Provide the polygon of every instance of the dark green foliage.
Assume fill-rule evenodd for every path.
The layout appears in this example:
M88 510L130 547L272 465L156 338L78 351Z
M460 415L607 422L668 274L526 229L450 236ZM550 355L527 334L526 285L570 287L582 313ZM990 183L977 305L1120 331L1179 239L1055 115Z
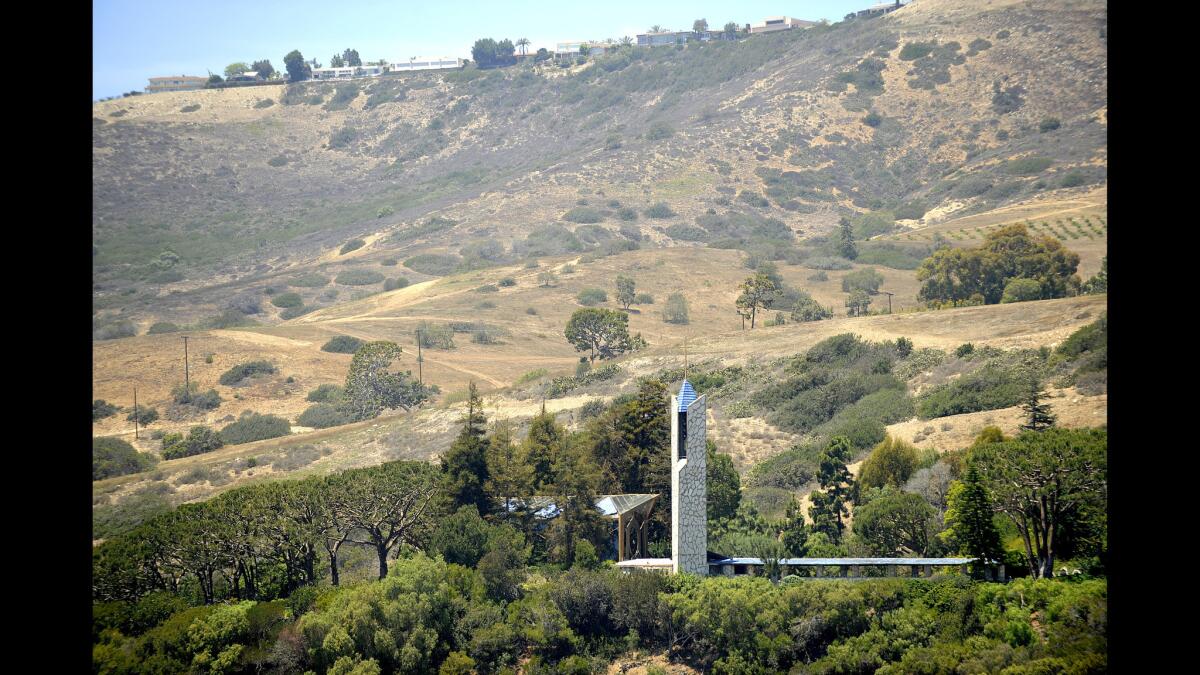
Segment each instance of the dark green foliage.
M759 194L753 192L742 190L738 196L738 200L757 208L766 208L770 206L769 201Z
M986 410L992 410L1018 405L1025 393L1026 379L1010 370L986 366L978 370L964 375L952 382L929 389L918 397L917 409L919 417L926 419Z
M856 261L861 264L877 265L894 269L909 270L915 270L933 252L929 246L919 244L915 245L885 241L862 241L857 244L858 254Z
M200 104L189 104L191 105L186 105L181 108L179 112L188 113L198 111L200 108Z
M926 56L932 52L937 44L914 42L909 42L904 45L899 55L900 60L912 61Z
M856 506L854 516L854 533L857 540L866 546L871 555L886 556L927 556L937 530L936 512L919 494L903 493L887 489L884 494L861 506Z
M663 321L667 323L684 324L689 324L689 307L685 296L681 292L670 293L664 305L663 310Z
M1053 159L1045 157L1031 156L1009 160L999 169L1004 173L1015 175L1030 176L1039 174L1049 167L1054 163Z
M960 345L956 348L954 353L957 358L963 358L973 353L975 350L974 344L968 342Z
M409 258L404 261L405 266L415 271L433 276L443 276L454 272L462 260L459 256L452 254L420 254Z
M513 287L517 285L516 280L512 277L504 277L497 283L501 287Z
M458 436L441 459L441 469L443 473L446 493L456 508L471 506L477 513L491 513L492 505L484 489L489 477L486 453L488 443L485 438L487 421L482 411L483 405L473 381L469 385L466 415L462 419L463 426Z
M344 388L345 403L357 419L370 419L379 415L384 408L392 409L399 408L407 410L423 402L439 391L435 386L422 384L411 378L411 371L392 372L388 370L392 362L402 354L401 348L394 343L386 341L373 341L365 344L356 351L352 360ZM421 336L426 338L425 331L421 331Z
M834 247L835 252L840 256L849 260L853 260L858 256L857 251L854 241L852 226L849 220L843 217L839 221L839 228L837 232Z
M555 378L547 385L546 394L547 398L558 398L563 396L575 389L598 382L607 380L617 376L622 371L617 364L609 364L601 367L589 370L583 376L567 376Z
M648 217L654 219L664 219L674 217L677 215L669 206L666 202L658 202L646 209L644 213Z
M352 144L358 137L357 131L353 127L347 126L333 132L330 136L328 143L329 149L341 149L346 148Z
M883 117L876 112L872 111L862 118L861 121L866 125L872 127L877 127L883 122Z
M157 420L159 416L157 409L140 404L132 408L126 420L132 422L136 419L137 423L143 426L150 424Z
M357 250L366 245L364 240L357 237L346 242L340 249L339 254L343 255L352 251Z
M279 316L284 320L289 320L313 311L313 307L302 305L299 306L288 308L282 311Z
M330 403L336 402L342 398L344 390L341 386L327 383L321 385L312 391L307 395L306 400L311 402Z
M576 299L581 304L587 306L592 306L600 303L607 302L607 294L603 289L595 288L588 288L579 292Z
M802 291L797 291L797 297L792 307L790 318L794 321L801 322L815 321L832 318L833 314L832 311L822 306L806 292Z
M111 404L102 399L93 400L93 422L115 415L118 410L117 406Z
M147 332L147 335L171 333L180 331L181 327L171 322L159 321L151 325Z
M212 410L218 408L223 399L215 389L211 389L205 392L200 392L198 383L192 382L187 389L182 383L172 389L172 400L177 404L189 405L199 410Z
M1021 407L1025 420L1020 429L1028 431L1043 431L1054 426L1057 418L1050 411L1050 406L1040 401L1044 396L1040 382L1035 378L1030 378L1023 398L1021 402Z
M416 329L417 337L423 348L448 349L454 349L453 337L455 332L452 326L436 324L432 324L428 322L421 322Z
M93 439L93 480L98 480L110 477L142 472L153 468L158 461L152 454L139 452L127 442L117 438L109 437L98 437Z
M897 489L902 487L917 469L920 459L916 448L902 439L894 438L889 435L879 445L875 447L869 457L862 464L858 476L858 480L862 489L875 487L879 488L890 486Z
M219 383L223 385L233 385L242 381L247 378L263 374L273 374L278 371L270 362L263 360L258 360L239 364L231 368L220 376Z
M988 490L975 466L970 465L959 489L952 488L948 496L947 527L951 529L959 546L959 552L987 561L1001 561L1003 552L1000 535L995 523L995 512Z
M290 425L287 420L273 415L263 415L246 410L238 420L221 429L220 434L221 440L227 444L234 445L283 436L290 434Z
M306 409L297 419L297 425L320 429L347 424L357 421L353 413L343 406L324 402L320 402Z
M292 292L275 295L270 302L277 307L284 308L294 308L303 305L303 299L299 294Z
M1037 280L1022 278L1013 278L1005 286L1003 294L1001 298L1001 303L1023 302L1041 299L1042 295L1042 289L1041 285Z
M849 273L844 276L842 280L842 288L843 292L850 292L857 289L872 294L876 293L884 280L883 276L872 268L864 268Z
M122 320L110 323L96 328L94 332L94 339L99 340L106 340L123 338L135 336L138 332L132 321Z
M707 518L709 522L734 517L741 503L740 478L729 455L717 453L710 440L706 464L707 500Z
M289 286L302 287L323 287L329 283L329 279L321 274L314 273L310 273L291 280L287 282Z
M353 354L360 347L364 344L364 341L356 337L344 335L337 335L326 342L321 348L322 351L334 353Z
M221 448L224 444L222 437L206 426L195 426L190 429L186 437L183 437L179 434L171 434L164 438L162 457L167 460L203 454ZM168 439L172 440L169 444Z
M407 277L401 276L399 277L386 279L384 285L384 290L389 291L407 287L410 283Z
M1040 285L1042 298L1063 297L1080 285L1075 273L1079 262L1078 255L1064 248L1059 241L1049 236L1032 236L1023 224L1014 224L991 231L979 248L940 248L923 262L917 272L917 279L923 283L917 297L930 305L994 304L1001 301L1005 287L1012 278L1032 278Z
M675 131L671 125L663 121L659 121L651 124L645 135L646 140L651 141L657 141L667 139L674 135Z
M373 285L381 282L385 279L384 275L374 270L356 269L349 269L341 272L334 279L335 283L346 285L356 286Z
M1048 117L1040 121L1038 126L1040 134L1056 130L1061 127L1061 122L1058 118Z
M570 210L563 215L563 219L575 223L600 223L604 218L602 214L599 210L592 207L580 206Z

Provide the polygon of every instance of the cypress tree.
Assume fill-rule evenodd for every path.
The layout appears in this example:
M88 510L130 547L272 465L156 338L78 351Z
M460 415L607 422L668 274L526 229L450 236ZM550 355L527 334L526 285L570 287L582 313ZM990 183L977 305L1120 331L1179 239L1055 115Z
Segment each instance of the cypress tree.
M850 444L847 438L839 436L833 438L819 456L819 466L817 478L822 490L813 492L810 513L813 523L812 529L816 532L823 532L835 543L840 543L845 526L842 518L850 513L845 503L854 490L854 481L846 465L850 458Z
M857 250L854 244L852 229L850 222L847 218L843 217L839 221L839 229L836 242L836 249L839 255L845 258L852 260L857 257Z
M477 392L475 384L470 382L467 414L463 419L463 427L458 436L442 459L442 470L445 476L447 494L454 502L454 509L473 504L481 515L489 513L494 509L484 488L489 478L487 461L486 420L482 410L482 402Z
M1050 411L1050 405L1041 402L1042 391L1038 381L1036 377L1030 379L1028 392L1021 406L1028 423L1020 425L1022 430L1033 431L1041 431L1055 426L1056 418Z
M554 415L546 412L544 402L541 413L532 420L524 448L529 463L533 470L533 487L535 491L554 483L554 473L553 468L563 440L563 430L556 424Z
M998 561L1002 559L1003 551L999 533L994 522L994 511L989 494L975 466L969 467L961 490L952 496L947 519L953 521L953 527L963 553L978 558L989 561Z

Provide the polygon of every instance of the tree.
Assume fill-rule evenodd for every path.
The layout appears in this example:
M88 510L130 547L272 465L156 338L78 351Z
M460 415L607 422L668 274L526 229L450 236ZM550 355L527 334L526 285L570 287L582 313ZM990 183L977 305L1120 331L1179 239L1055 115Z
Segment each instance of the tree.
M347 48L342 55L342 59L347 67L361 67L362 63L358 52L354 49Z
M662 315L664 322L679 324L689 324L689 307L685 296L680 292L670 293L665 302Z
M574 312L565 329L565 337L575 347L576 351L589 352L589 362L593 363L598 356L602 360L616 357L635 348L635 339L628 334L628 315L620 311L601 308L585 308Z
M551 523L547 533L551 561L569 565L576 561L576 545L581 540L587 540L598 548L607 545L608 527L604 517L595 509L595 501L601 479L601 472L598 466L592 461L586 448L582 443L563 443L555 460L553 469L554 479L552 493L560 513Z
M660 25L656 24L649 28L648 32L653 33L660 33L669 30Z
M916 470L919 460L916 448L902 439L892 437L889 433L872 451L861 467L858 479L860 485L864 488L891 486L898 488L904 485Z
M432 504L440 492L438 472L426 462L399 461L363 469L349 470L335 477L334 508L366 538L348 541L374 548L379 562L379 579L387 577L387 556L401 542L422 548L433 522Z
M855 289L861 289L872 295L877 293L880 286L884 281L884 277L873 268L866 268L847 273L842 280L842 290L845 292L850 292Z
M853 478L846 466L851 457L850 441L844 436L833 437L818 456L818 471L817 478L821 489L812 493L812 504L809 514L813 522L812 531L825 533L833 543L839 543L845 527L842 517L850 515L845 503L853 490Z
M947 496L948 507L945 516L945 523L956 539L960 552L981 560L985 565L1003 561L1003 551L1000 535L994 521L995 510L986 486L976 466L970 466L963 481L953 484Z
M225 81L220 75L214 73L210 73L209 77L206 84L209 85L219 84Z
M1023 430L1039 432L1054 427L1057 417L1051 413L1049 405L1041 402L1043 394L1039 380L1031 374L1026 394L1020 406L1026 418L1026 422L1019 427Z
M527 47L532 43L526 38L521 38L516 41L516 46L520 49L523 56L527 55Z
M737 23L733 22L729 22L724 25L723 32L726 40L732 40L736 38L739 28Z
M515 51L515 46L512 41L506 38L497 43L496 53L499 64L514 64L516 60L514 55Z
M284 63L288 76L289 82L298 82L307 79L310 75L310 70L308 64L306 64L302 55L298 50L293 50L284 57Z
M634 43L634 39L627 35L620 38L619 43L622 47L631 47Z
M392 373L387 370L392 361L402 353L402 348L390 341L376 341L365 344L356 351L351 363L344 390L344 398L349 408L358 420L375 418L385 408L394 409L398 407L407 410L429 398L433 389L411 380L411 371Z
M504 421L499 424L489 440L486 456L487 460L488 478L485 484L485 492L494 500L503 500L503 506L499 518L506 519L523 515L514 511L515 500L522 500L534 495L535 468L530 461L527 450L524 446L513 443L511 423Z
M636 298L636 283L634 279L625 275L618 275L616 282L617 291L616 298L618 302L622 305L624 309L628 310L631 304L633 304Z
M787 553L794 557L802 557L806 554L808 532L800 504L793 496L785 511L785 519L781 536L781 540Z
M1068 429L1052 428L1041 432L1024 432L1010 441L979 445L972 450L969 461L978 471L991 493L996 509L1010 519L1022 537L1031 573L1036 578L1052 577L1054 560L1058 547L1057 538L1062 532L1066 521L1074 515L1087 512L1103 513L1106 506L1107 474L1107 432L1102 429Z
M767 305L772 300L782 294L776 283L772 281L768 275L763 273L759 273L754 276L748 278L738 287L742 292L735 302L739 312L751 319L751 329L754 328L758 309Z
M481 516L473 505L466 505L461 507L452 515L442 520L431 537L429 547L432 552L441 555L446 562L474 568L486 552L491 528Z
M916 277L922 284L917 299L927 303L964 303L977 295L985 305L999 303L1010 280L1020 278L1033 280L1040 286L1040 298L1062 298L1080 287L1076 273L1080 257L1062 246L1061 242L1049 236L1032 237L1023 224L1013 224L990 232L979 248L945 248L937 250L920 264Z
M1100 271L1094 276L1084 283L1081 288L1081 293L1086 294L1094 294L1107 293L1107 256L1102 257L1102 265Z
M848 218L843 217L839 219L839 229L834 243L837 254L845 258L852 260L857 258L858 253L854 243L852 227Z
M860 289L856 289L850 293L846 303L848 310L848 315L852 317L859 316L863 316L867 314L871 299L868 293Z
M707 520L714 521L730 518L735 515L741 502L740 485L740 478L729 455L718 453L713 443L708 441L706 468L707 496Z
M708 25L706 19L701 18L694 21L692 30L698 37L704 33L708 31Z
M873 555L886 556L896 556L913 555L921 558L926 554L935 533L935 513L932 507L919 495L888 490L885 494L855 509L854 530L856 536L869 548Z
M543 405L541 413L531 421L529 430L522 449L532 470L532 490L536 492L553 483L554 479L553 468L564 442L565 432L556 422L553 413L547 413Z
M486 421L475 384L472 380L469 385L466 417L462 419L463 427L458 436L441 460L441 467L445 478L446 492L456 507L475 506L477 513L486 514L491 512L492 506L485 490L489 476L487 460Z
M249 70L255 71L265 79L271 78L276 72L274 68L268 59L262 59L264 60L254 61Z
M224 70L225 76L227 79L239 76L250 69L245 62L235 62L228 65Z
M811 295L804 291L795 291L797 298L791 310L791 320L798 322L808 322L833 318L833 313L831 310L821 306Z
M345 61L343 56L335 53L331 58L330 63L330 68L341 68L346 66Z
M109 477L141 472L153 468L158 459L151 454L138 452L131 444L118 438L108 437L93 438L93 480L99 480Z
M538 273L538 281L540 286L547 287L554 286L557 280L557 276L552 270L547 270Z
M1042 293L1041 285L1036 280L1023 278L1013 278L1006 284L1000 301L1002 304L1007 303L1031 301L1041 299Z

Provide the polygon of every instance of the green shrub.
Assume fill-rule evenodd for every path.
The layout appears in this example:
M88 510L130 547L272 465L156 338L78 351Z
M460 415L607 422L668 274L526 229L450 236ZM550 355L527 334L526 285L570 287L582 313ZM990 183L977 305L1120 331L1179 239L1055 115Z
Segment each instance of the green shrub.
M918 399L918 415L924 419L1004 408L1016 405L1022 400L1027 388L1027 379L1009 370L990 366L986 366L974 372L964 375L950 383L935 387L923 393Z
M643 292L644 293L637 293L635 297L634 304L642 305L653 304L654 302L654 298L652 294Z
M844 270L851 269L853 265L850 261L844 258L825 256L815 256L807 259L804 263L805 266L813 269L824 270Z
M1087 183L1087 179L1086 175L1078 171L1071 171L1064 175L1060 182L1060 186L1064 188L1068 188L1080 186Z
M398 265L398 260L395 258L385 258L380 261L380 266L386 266L390 267Z
M267 98L265 99L261 99L254 104L254 108L259 109L264 109L272 106L276 103L273 99Z
M148 335L170 333L181 331L181 327L171 322L160 321L151 325L147 332Z
M300 287L323 287L329 283L329 278L316 273L310 273L305 275L295 278L286 283L291 286Z
M623 221L636 221L638 217L637 211L631 207L622 207L617 212L618 218Z
M509 276L501 279L497 284L501 287L512 287L517 285L517 281L513 277Z
M673 217L677 215L669 206L666 202L658 202L645 210L645 215L650 218L657 219L664 219Z
M1021 302L1041 299L1042 295L1042 288L1040 283L1036 279L1014 278L1006 284L1001 301L1001 303L1006 303Z
M110 477L142 472L152 469L157 464L157 459L152 454L139 452L129 443L118 438L110 437L98 437L93 439L93 480L99 480Z
M281 154L271 158L267 162L269 166L276 167L281 167L285 165L289 162L289 158L285 155Z
M335 384L327 383L319 386L308 393L306 400L310 402L331 403L340 400L344 393L344 389L340 386Z
M208 453L223 447L224 443L222 437L210 428L203 426L195 426L190 429L188 434L185 438L178 434L171 434L164 438L164 445L161 453L164 460L168 460Z
M349 269L341 272L334 279L335 283L354 286L362 286L376 284L381 282L385 279L384 275L374 270L354 269Z
M534 370L528 371L519 377L515 384L518 385L524 384L541 378L548 374L548 370L544 368L539 368Z
M420 254L409 258L404 261L405 266L420 273L432 276L445 276L454 272L462 260L459 256L452 254Z
M883 117L874 111L871 111L861 119L862 123L874 128L879 126L883 122Z
M350 410L329 403L317 403L304 411L297 419L297 425L320 429L347 424L357 421Z
M652 141L656 141L665 139L671 137L675 132L671 125L664 121L658 121L651 124L645 134L646 139Z
M199 392L199 385L193 381L185 390L185 385L181 384L172 389L172 398L176 404L186 404L201 410L210 410L218 408L222 400L219 394L214 388L204 392Z
M493 284L485 284L474 289L475 292L480 293L493 293L498 292L499 288Z
M577 296L577 300L581 305L592 306L607 301L607 294L603 289L595 288L588 288L579 292Z
M564 214L563 219L571 222L584 224L597 223L601 222L604 218L600 211L594 208L585 206L580 206L570 210Z
M298 306L285 309L279 315L281 319L289 320L313 311L314 308L303 305Z
M185 113L189 113L197 111L201 108L199 104L192 104L184 106L180 109L180 112Z
M547 387L547 398L558 398L577 388L616 377L622 371L617 364L608 364L579 375L554 378Z
M851 292L854 290L863 290L871 294L877 293L879 288L885 278L873 268L864 268L846 274L842 280L842 288L843 292Z
M407 277L401 276L399 277L386 279L384 283L384 290L387 291L395 290L407 287L410 283Z
M145 406L140 404L132 408L126 420L132 422L136 420L138 424L143 426L151 424L159 418L159 414L156 408Z
M117 406L113 405L102 399L93 400L93 422L115 415L118 410Z
M738 200L745 202L750 205L759 208L766 208L770 206L769 201L760 195L760 194L744 190L738 194Z
M937 45L933 43L910 42L905 44L900 53L899 58L906 61L912 61L929 55Z
M333 353L352 354L356 352L364 343L364 341L356 337L344 335L337 335L326 342L321 348L322 351Z
M261 374L273 374L277 372L275 367L269 362L265 360L257 360L236 365L221 375L218 382L223 385L231 385L236 384L247 378Z
M1053 164L1053 160L1046 157L1033 156L1009 160L1002 166L1001 172L1013 175L1035 175L1040 173Z
M1040 121L1039 125L1039 132L1044 133L1059 129L1061 126L1061 122L1058 118L1048 117Z
M298 293L292 292L287 292L273 297L271 301L276 307L285 308L291 308L303 305L303 299Z
M101 326L94 331L94 336L96 340L106 340L117 339L135 336L138 332L132 321L124 320L120 320Z
M330 137L328 144L329 149L341 149L347 147L356 140L358 134L354 127L346 126L333 132Z
M227 444L234 445L283 436L290 434L290 425L287 420L273 415L263 415L246 410L239 419L223 428L220 432L221 439Z
M416 329L417 335L422 347L426 348L447 349L454 349L453 339L454 333L452 327L445 325L433 324L428 322L422 321Z
M341 248L339 254L343 255L349 252L360 249L366 245L365 241L359 238L354 238L345 243Z

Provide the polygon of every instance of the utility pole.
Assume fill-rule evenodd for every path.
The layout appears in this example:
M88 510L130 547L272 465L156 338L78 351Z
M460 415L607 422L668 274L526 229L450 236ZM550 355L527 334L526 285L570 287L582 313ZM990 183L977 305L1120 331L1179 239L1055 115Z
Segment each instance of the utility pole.
M423 358L421 348L421 328L416 328L416 337L418 349L419 382L423 387Z
M188 336L182 336L185 352L185 402L190 402L190 383L188 357Z
M134 409L133 413L135 426L135 440L139 439L138 422L140 415L137 402L137 390L135 385L134 390Z
M886 294L888 297L889 305L888 310L888 314L892 314L892 297L894 293L886 291L878 291L879 293Z

